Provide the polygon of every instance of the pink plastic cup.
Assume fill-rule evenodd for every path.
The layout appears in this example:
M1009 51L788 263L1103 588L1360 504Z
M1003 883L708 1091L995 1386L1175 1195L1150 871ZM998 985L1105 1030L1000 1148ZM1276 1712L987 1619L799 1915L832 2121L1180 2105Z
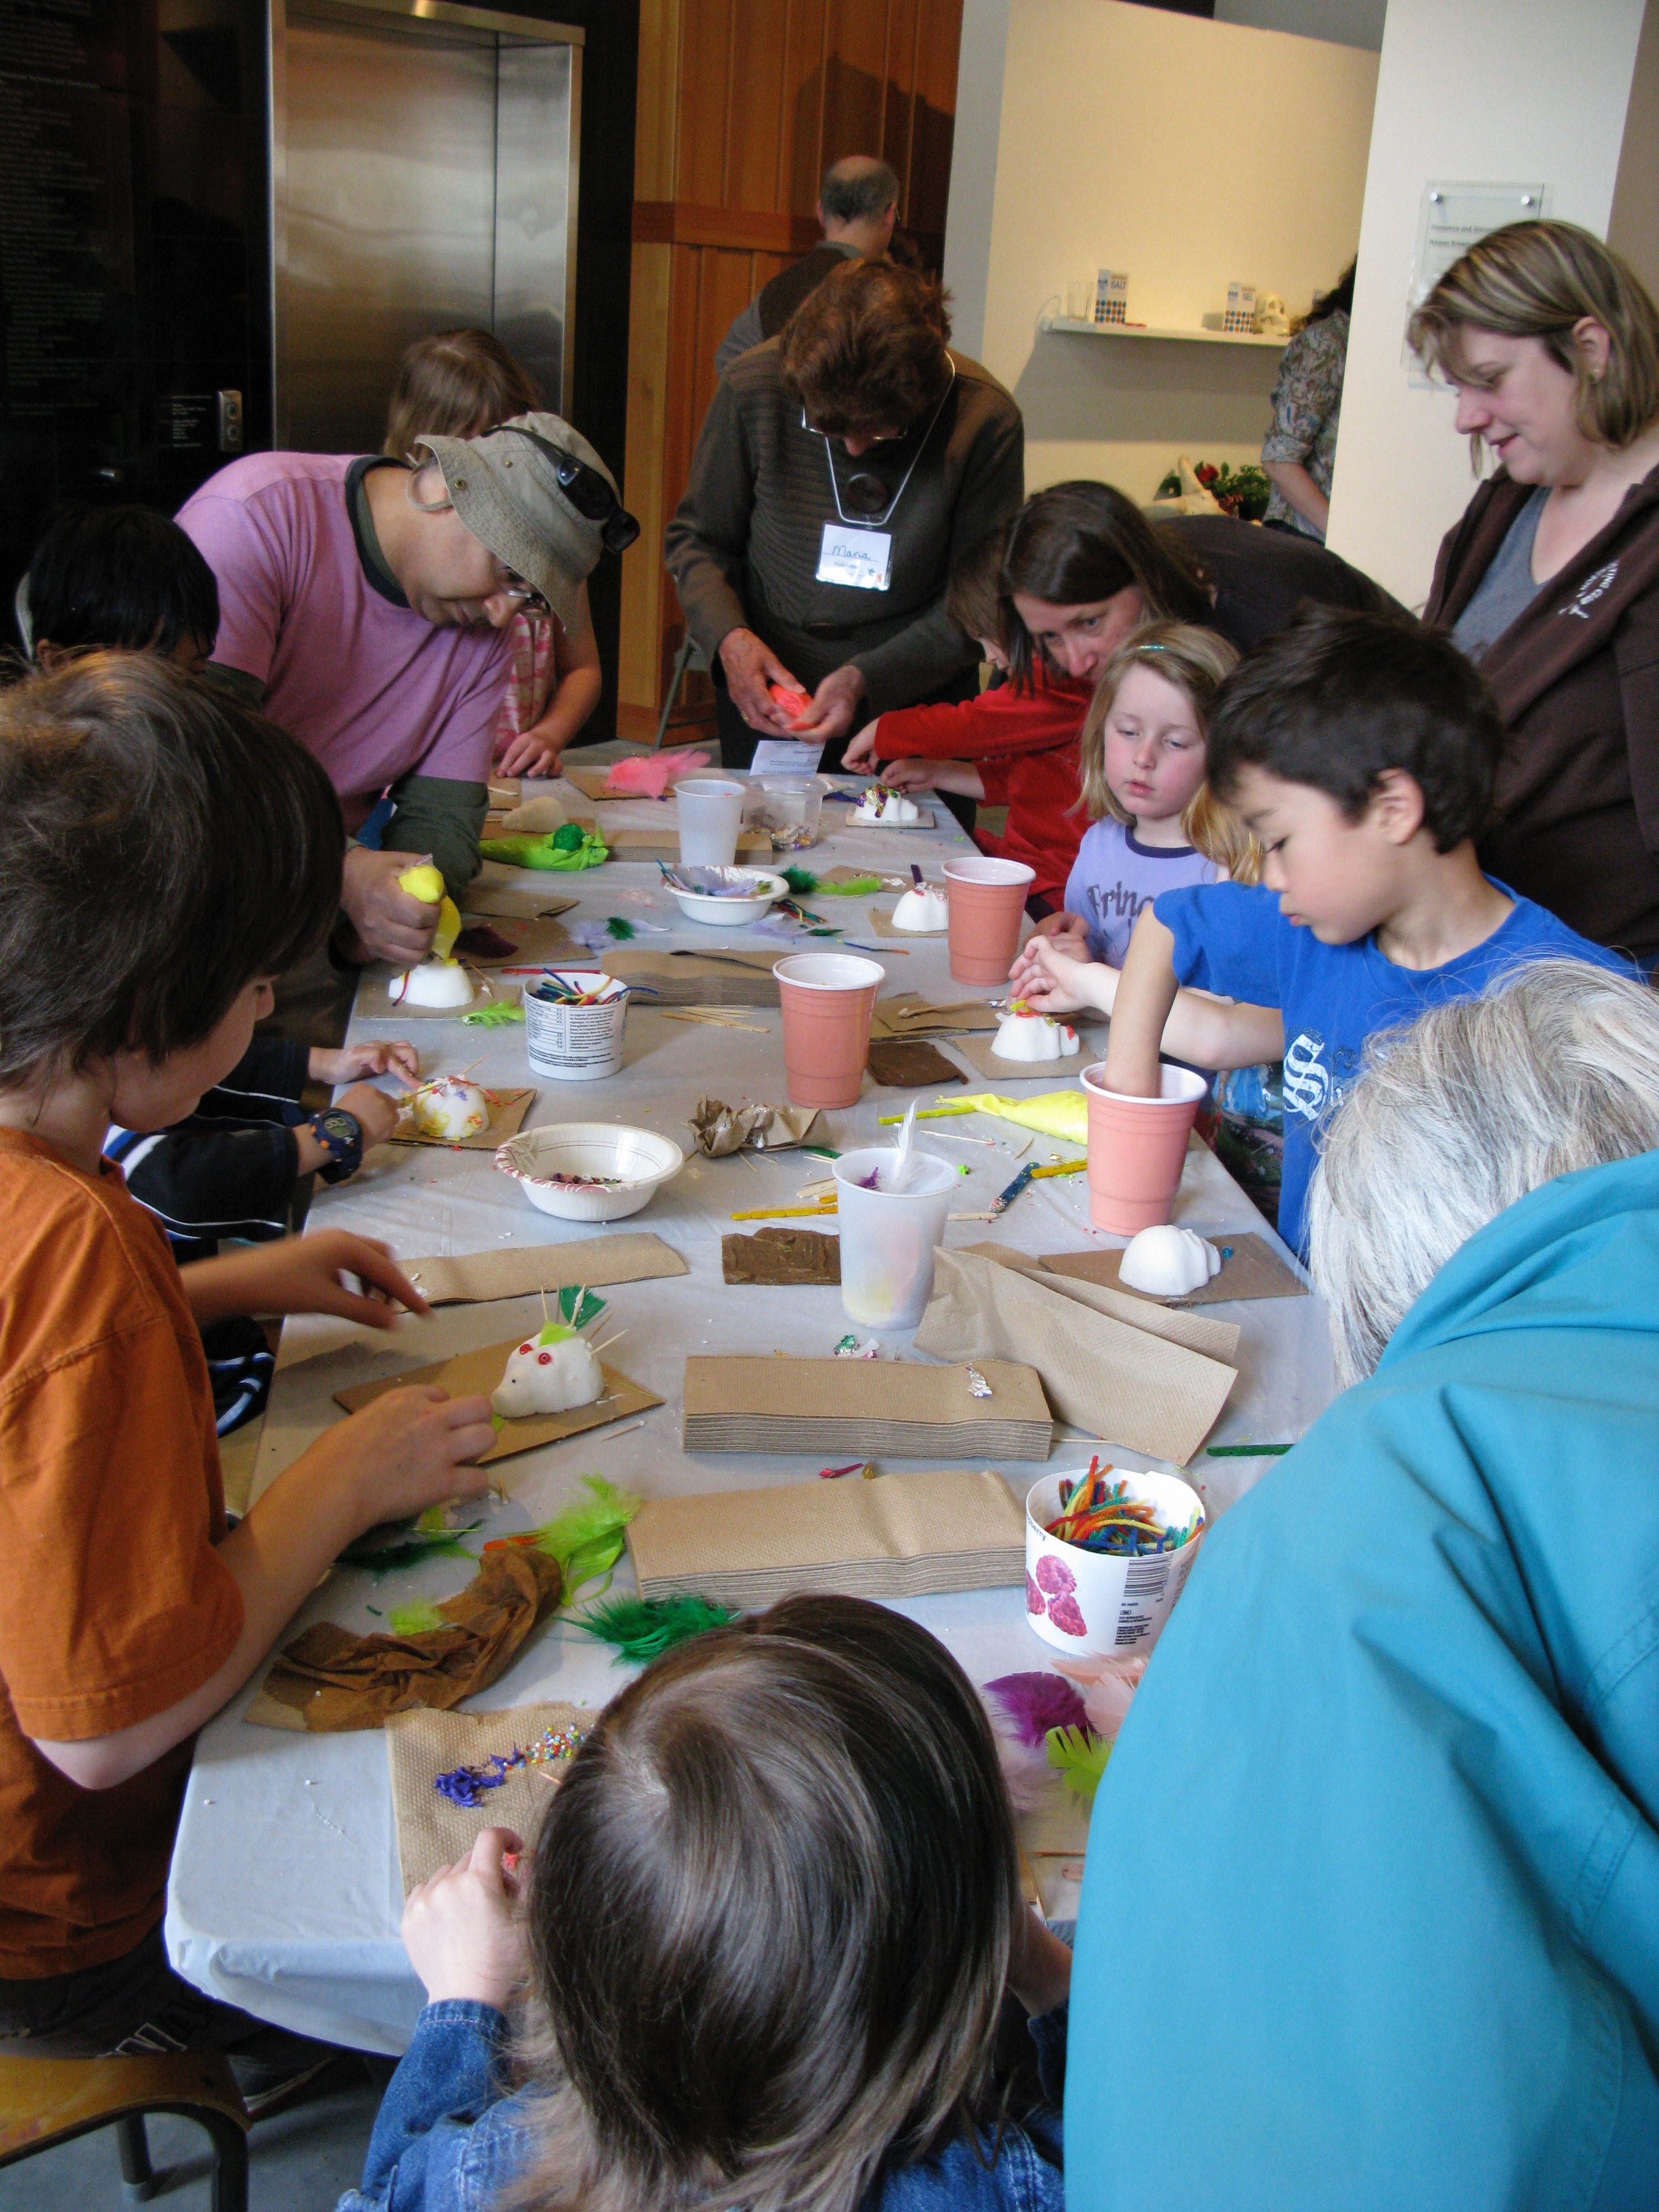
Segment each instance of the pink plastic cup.
M1165 1066L1160 1068L1161 1094L1157 1099L1128 1096L1105 1089L1103 1062L1082 1070L1080 1078L1087 1100L1088 1131L1087 1171L1091 1224L1097 1228L1127 1237L1169 1221L1181 1177L1188 1135L1206 1087L1203 1079L1190 1070Z
M780 987L787 1095L793 1104L823 1108L845 1108L857 1103L866 1064L874 1000L887 971L876 962L840 952L789 955L773 966Z
M950 973L953 981L981 985L1006 982L1018 946L1021 920L1036 872L1024 864L1000 859L976 857L949 860L944 866L949 905L948 939Z

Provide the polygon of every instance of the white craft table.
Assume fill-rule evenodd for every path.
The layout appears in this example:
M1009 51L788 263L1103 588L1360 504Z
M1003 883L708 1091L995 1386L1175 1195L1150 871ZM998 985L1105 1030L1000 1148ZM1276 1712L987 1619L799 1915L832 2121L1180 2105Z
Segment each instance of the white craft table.
M200 1736L173 1864L165 1933L174 1966L194 1984L274 2023L369 2051L401 2051L422 1999L398 1937L401 1897L385 1748L380 1732L308 1737L245 1724L252 1685ZM696 1352L827 1355L848 1328L836 1289L724 1286L720 1241L733 1212L790 1201L828 1163L793 1151L709 1161L695 1155L644 1212L612 1228L652 1231L684 1255L689 1275L608 1288L605 1328L628 1332L607 1356L665 1401L632 1429L601 1430L497 1464L508 1494L486 1533L504 1534L549 1519L593 1471L645 1497L781 1483L816 1476L818 1460L682 1455L679 1425L684 1358ZM380 1237L404 1259L608 1234L535 1212L485 1152L383 1146L344 1187L319 1189L310 1222ZM629 1008L623 1072L603 1083L541 1085L526 1127L566 1118L612 1120L651 1127L691 1147L687 1119L699 1097L781 1101L785 1094L778 1011L734 1009L732 1031L666 1018L637 999ZM339 1414L335 1389L518 1335L540 1316L534 1299L449 1307L386 1338L323 1320L289 1323L252 1479L255 1496ZM1239 1378L1213 1440L1287 1441L1304 1432L1334 1389L1322 1308L1312 1296L1206 1308L1240 1324ZM919 1599L901 1608L945 1640L975 1680L1044 1665L1050 1652L1025 1626L1023 1590L1014 1588ZM650 946L771 944L751 930L707 931L682 919L653 866L613 864L576 876L495 870L580 901L566 922L615 914L673 927ZM625 1676L606 1648L556 1617L477 1705L489 1710L543 1698L601 1705ZM952 1223L947 1245L994 1239L1032 1255L1090 1243L1085 1176L1038 1180L998 1220ZM472 1565L450 1558L384 1577L336 1568L293 1626L325 1618L365 1633L392 1605L463 1588ZM427 1074L477 1066L486 1085L526 1084L525 1030L421 1019L398 1029L354 1022L351 1036L411 1034ZM917 1126L995 1139L991 1147L925 1136L927 1149L969 1165L957 1207L983 1211L1024 1159L1079 1158L1079 1150L979 1115ZM931 874L967 841L941 807L933 832L831 830L842 811L825 805L825 839L803 862L902 871L915 860ZM893 990L916 988L936 1000L995 995L951 985L943 938L896 946L872 936L862 901L811 902L877 951ZM1212 1154L1189 1151L1176 1218L1207 1234L1263 1225ZM903 1108L910 1094L867 1087L857 1108L825 1115L813 1136L842 1150L877 1140L877 1115ZM1218 1512L1273 1462L1198 1458L1190 1475ZM1075 1079L1076 1060L1019 1084L969 1076L969 1091L1036 1091ZM1083 1470L1091 1447L1061 1430L1047 1469ZM1020 1497L1044 1465L1005 1469ZM613 1588L633 1587L625 1553ZM1114 1449L1118 1464L1147 1465L1138 1455Z

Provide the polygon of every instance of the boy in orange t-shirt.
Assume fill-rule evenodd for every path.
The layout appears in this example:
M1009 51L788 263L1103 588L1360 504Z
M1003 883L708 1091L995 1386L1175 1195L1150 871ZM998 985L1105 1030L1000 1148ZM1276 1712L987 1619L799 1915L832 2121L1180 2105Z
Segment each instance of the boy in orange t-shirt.
M275 975L321 942L337 906L343 838L327 777L301 746L155 659L100 654L0 698L0 2049L65 2056L241 2040L259 2025L208 2000L170 1972L160 1936L168 1862L195 1733L245 1682L338 1551L368 1527L485 1486L474 1461L492 1439L487 1401L405 1389L328 1431L228 1534L201 1327L228 1313L325 1311L390 1328L392 1301L427 1310L381 1245L338 1232L290 1240L178 1269L161 1231L100 1157L106 1128L155 1129L176 1122L243 1054ZM384 1296L358 1297L340 1280L349 1272Z

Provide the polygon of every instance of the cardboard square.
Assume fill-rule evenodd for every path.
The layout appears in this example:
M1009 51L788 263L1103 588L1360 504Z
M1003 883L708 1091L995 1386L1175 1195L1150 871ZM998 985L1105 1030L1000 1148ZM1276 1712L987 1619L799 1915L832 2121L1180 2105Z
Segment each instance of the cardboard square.
M1025 1570L1023 1508L1000 1474L988 1470L894 1473L867 1481L849 1478L647 1501L629 1527L628 1541L641 1595L653 1598L686 1591L745 1608L761 1608L788 1595L807 1591L887 1599L1019 1583Z
M959 1068L925 1038L872 1038L866 1065L872 1081L884 1087L903 1089L932 1088L952 1084L965 1085L967 1079Z
M592 965L595 957L556 920L547 918L522 919L501 915L471 918L509 941L508 949L498 954L483 955L464 950L461 954L469 966L492 972L507 967ZM509 976L504 981L514 984L524 979Z
M1159 1299L1120 1282L1121 1249L1110 1249L1041 1256L1038 1265L1048 1272L1103 1285L1152 1305L1180 1308L1229 1301L1306 1296L1310 1288L1261 1236L1254 1232L1212 1234L1209 1239L1224 1255L1219 1273L1192 1292L1176 1299Z
M490 1118L484 1130L465 1139L430 1137L418 1132L405 1109L386 1142L414 1146L433 1146L447 1149L469 1149L492 1152L507 1138L517 1133L537 1092L532 1089L484 1090Z
M1234 1362L1241 1332L1237 1323L1222 1322L1137 1297L1124 1291L1057 1273L1045 1273L1038 1262L1011 1247L984 1242L956 1249L1019 1273L1048 1288L1140 1330L1230 1364Z
M840 1237L804 1230L770 1226L751 1236L732 1233L722 1237L723 1280L729 1285L840 1285Z
M1097 1047L1088 1032L1080 1032L1079 1052L1042 1062L1018 1061L1000 1057L994 1051L995 1034L953 1036L950 1042L979 1073L998 1088L1009 1084L1041 1082L1048 1090L1073 1085L1080 1069L1103 1058L1103 1042Z
M577 1286L600 1288L636 1281L682 1275L690 1272L684 1260L671 1245L647 1231L511 1249L495 1249L452 1256L425 1256L398 1262L432 1305L487 1302Z
M482 1829L500 1826L520 1834L527 1850L533 1848L542 1820L568 1765L568 1760L516 1768L498 1789L483 1791L477 1808L461 1808L439 1794L434 1777L459 1766L486 1767L493 1753L505 1756L536 1743L544 1733L592 1726L595 1709L547 1703L477 1713L420 1708L391 1716L384 1724L403 1895L468 1853Z
M505 980L494 985L481 970L465 962L474 985L474 997L467 1005L450 1007L430 1007L398 1004L389 996L389 983L399 971L388 966L364 972L359 983L354 1006L355 1016L365 1021L398 1023L430 1021L458 1023L465 1013L472 1012L498 999L517 997L516 986Z
M488 803L491 811L509 811L520 802L523 778L492 775L488 780Z
M535 884L524 882L519 871L511 881L490 879L487 875L476 879L456 903L465 922L468 918L503 919L516 921L550 920L568 912L580 902L574 897L545 893Z
M613 860L630 862L678 861L680 856L678 828L676 821L665 819L649 826L632 823L604 832L605 842ZM770 866L774 853L768 832L746 828L739 831L735 854L735 864ZM644 805L654 807L657 803L646 800Z
M478 1464L489 1464L647 1411L665 1402L602 1360L605 1395L592 1404L559 1413L503 1420L492 1447L482 1455ZM413 1385L436 1384L453 1397L489 1396L501 1381L507 1358L524 1340L517 1334L507 1341L400 1374L336 1392L335 1401L349 1412L357 1412L391 1389Z
M932 830L936 818L933 808L923 806L919 808L918 818L915 822L884 823L855 819L862 794L835 793L826 803L845 804L848 809L845 828L860 831L877 830L896 835Z
M963 1000L939 1004L930 1001L917 991L896 993L878 1000L872 1014L872 1036L878 1037L908 1037L921 1036L948 1036L996 1030L1000 1018L987 1001Z
M882 939L924 943L943 939L947 934L946 930L922 931L899 928L893 922L893 908L872 907L867 909L869 928L872 933Z
M603 801L608 804L639 804L655 806L665 804L672 791L662 799L657 799L646 793L614 792L608 785L612 764L592 766L562 766L560 770L563 779L591 802ZM719 775L718 767L712 764L703 770L682 772Z

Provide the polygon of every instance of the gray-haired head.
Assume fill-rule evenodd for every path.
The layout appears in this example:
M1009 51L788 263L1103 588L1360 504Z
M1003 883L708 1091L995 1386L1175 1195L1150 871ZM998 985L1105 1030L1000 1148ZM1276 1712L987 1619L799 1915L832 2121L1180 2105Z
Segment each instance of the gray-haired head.
M901 187L896 173L884 161L869 155L850 155L834 163L824 172L820 191L820 210L826 222L838 224L875 223L897 204Z
M1409 1027L1372 1040L1363 1074L1329 1125L1309 1198L1310 1273L1329 1306L1338 1378L1344 1388L1371 1373L1397 1326L1442 1267L1483 1226L1532 1190L1564 1174L1633 1157L1659 1146L1659 997L1644 984L1573 959L1529 964L1489 995L1437 1006Z

